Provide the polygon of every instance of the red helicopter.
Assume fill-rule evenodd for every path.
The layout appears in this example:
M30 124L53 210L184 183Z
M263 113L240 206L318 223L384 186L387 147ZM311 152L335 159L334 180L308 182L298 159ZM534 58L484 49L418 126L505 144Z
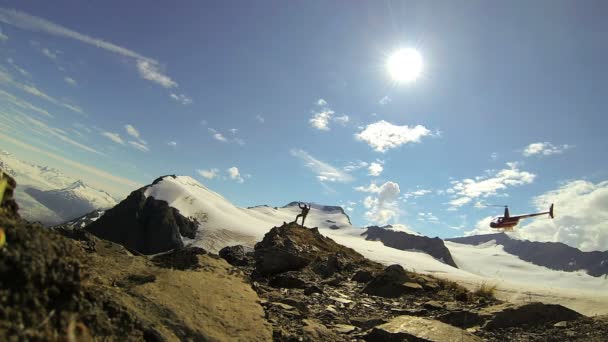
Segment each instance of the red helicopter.
M504 217L497 217L492 220L490 224L491 228L499 229L503 229L505 231L513 231L514 226L518 224L520 219L526 218L548 214L551 219L555 218L554 217L553 210L555 205L551 204L549 211L545 212L536 213L514 216L510 216L508 206L505 205Z

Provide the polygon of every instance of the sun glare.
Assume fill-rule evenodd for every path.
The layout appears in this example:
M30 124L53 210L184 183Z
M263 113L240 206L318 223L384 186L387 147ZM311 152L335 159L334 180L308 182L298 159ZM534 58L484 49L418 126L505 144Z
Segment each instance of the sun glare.
M397 51L390 56L387 63L388 71L393 79L398 82L413 82L421 75L423 67L422 55L416 50L412 48L405 48Z

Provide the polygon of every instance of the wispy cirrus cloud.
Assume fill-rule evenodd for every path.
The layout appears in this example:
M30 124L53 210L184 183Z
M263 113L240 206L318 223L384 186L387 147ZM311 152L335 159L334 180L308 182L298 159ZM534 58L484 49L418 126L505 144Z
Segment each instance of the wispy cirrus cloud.
M412 127L405 125L401 126L390 123L384 120L383 120L370 124L363 128L363 130L355 135L356 139L365 142L376 151L383 153L391 149L396 148L402 145L410 143L419 143L423 137L432 135L431 131L421 125L419 125Z
M125 144L124 140L120 137L120 134L112 132L104 131L100 133L102 134L101 135L118 144L123 145Z
M352 181L354 179L350 174L331 165L315 158L305 151L300 149L292 149L290 152L292 156L296 157L302 160L305 166L312 170L316 175L317 179L322 182L335 182L344 183Z
M55 117L44 109L38 107L10 93L4 91L0 89L0 97L8 104L30 111L35 112L41 115L48 117Z
M62 26L40 17L33 16L13 9L0 8L0 22L6 24L22 29L35 32L40 32L59 37L71 39L117 54L134 59L140 76L145 79L167 88L177 87L179 85L167 75L162 72L160 62L128 49L106 41L86 35ZM49 50L48 58L55 54Z
M330 131L330 124L332 121L341 125L344 126L350 121L350 117L347 115L343 115L336 117L334 117L335 112L330 108L326 100L322 99L318 99L316 103L317 108L312 111L313 116L309 120L311 127L324 131Z
M187 96L183 94L179 94L171 93L170 96L172 99L182 104L183 105L188 105L192 103L193 102L192 99Z
M136 140L131 140L127 142L133 147L141 151L145 152L149 151L149 148L147 142L141 138L140 132L132 125L128 124L124 126L127 133L127 134L134 138Z
M68 84L72 86L78 86L78 85L77 81L70 77L64 77L64 81Z

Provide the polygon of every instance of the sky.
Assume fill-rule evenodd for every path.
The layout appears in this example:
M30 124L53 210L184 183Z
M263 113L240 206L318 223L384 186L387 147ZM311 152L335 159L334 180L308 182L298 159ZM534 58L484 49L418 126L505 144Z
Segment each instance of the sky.
M446 237L488 232L487 221L502 210L486 204L509 204L512 214L546 210L549 203L556 203L556 220L536 219L523 224L519 234L531 239L565 242L588 250L608 248L608 172L605 99L608 91L608 25L605 20L608 4L603 1L506 1L364 1L354 4L343 1L185 2L157 4L147 2L5 1L0 6L0 147L26 160L54 166L120 198L164 174L190 175L239 206L266 204L278 207L295 200L343 206L356 226L400 223L426 235ZM397 82L387 68L389 57L404 47L417 50L422 59L422 71L414 81Z

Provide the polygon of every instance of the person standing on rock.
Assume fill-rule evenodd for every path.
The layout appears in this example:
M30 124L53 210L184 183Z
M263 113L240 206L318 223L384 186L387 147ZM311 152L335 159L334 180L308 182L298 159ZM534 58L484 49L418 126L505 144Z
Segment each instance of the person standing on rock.
M304 226L304 223L307 215L310 210L311 206L309 204L308 206L304 203L302 207L302 203L298 203L298 207L302 210L301 214L298 214L295 219L294 222L297 223L298 218L302 217L302 226Z

